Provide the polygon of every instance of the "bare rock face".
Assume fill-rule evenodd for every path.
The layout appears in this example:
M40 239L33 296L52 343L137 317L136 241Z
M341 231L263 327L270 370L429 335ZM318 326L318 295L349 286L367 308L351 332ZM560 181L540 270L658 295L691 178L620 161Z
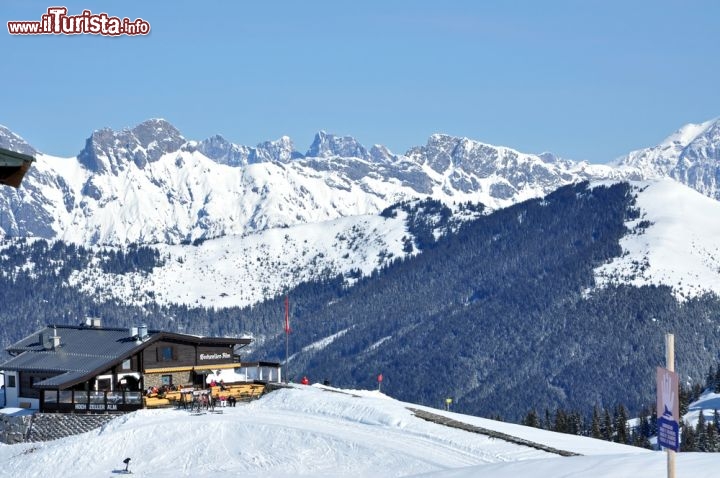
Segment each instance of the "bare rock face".
M175 127L163 119L152 119L144 122L131 129L124 129L118 132L105 128L94 132L86 141L85 147L78 156L79 161L92 171L101 173L110 172L115 175L127 167L127 163L132 162L141 170L150 162L157 161L162 155L179 150L186 141Z

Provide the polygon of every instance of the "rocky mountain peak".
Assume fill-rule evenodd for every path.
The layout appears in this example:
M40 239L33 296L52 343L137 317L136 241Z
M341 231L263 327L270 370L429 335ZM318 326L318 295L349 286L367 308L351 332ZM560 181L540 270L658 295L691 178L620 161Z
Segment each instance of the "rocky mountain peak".
M350 157L365 159L370 159L368 152L356 139L350 136L339 136L321 131L315 135L314 141L305 155L307 157L331 157L336 156L349 158Z
M197 144L196 149L209 158L221 164L236 166L265 162L286 162L303 156L294 149L293 142L288 136L284 136L274 141L266 141L259 144L255 147L249 147L232 143L218 134Z
M232 166L239 166L248 164L250 155L253 155L250 148L234 144L229 141L222 136L218 134L197 143L195 148L200 152L209 158L220 164L226 164Z
M381 163L388 163L392 162L397 159L397 156L392 153L388 148L382 145L377 144L372 146L369 152L369 155L374 162Z
M303 158L303 155L295 149L293 142L289 136L284 136L274 141L266 141L257 145L257 149L264 152L267 157L271 160L286 163L293 159Z
M413 148L406 154L420 163L425 163L438 173L442 173L452 166L456 168L463 168L468 172L472 172L484 177L490 174L497 168L498 159L502 156L511 156L517 152L504 147L504 153L498 147L461 137L457 137L445 134L433 134L429 138L425 146Z
M133 128L117 131L107 128L95 131L86 141L85 147L80 153L78 157L82 164L94 171L101 172L111 172L116 175L119 170L124 169L129 162L133 162L138 168L143 169L147 163L157 161L162 155L179 150L187 142L176 128L164 119L151 119L141 123Z
M132 129L132 133L138 141L141 146L148 151L148 160L152 162L156 160L165 153L172 152L179 150L186 141L177 128L164 119L151 119L141 123Z

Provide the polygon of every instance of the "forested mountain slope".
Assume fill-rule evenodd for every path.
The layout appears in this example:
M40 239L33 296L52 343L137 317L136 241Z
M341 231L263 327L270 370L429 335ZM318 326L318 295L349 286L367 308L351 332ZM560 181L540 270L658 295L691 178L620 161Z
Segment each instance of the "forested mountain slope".
M619 401L636 408L654 395L654 367L663 362L663 334L676 333L678 368L684 376L699 376L716 355L720 336L720 302L715 295L698 296L682 303L676 301L668 287L621 285L595 289L594 268L621 255L620 239L628 232L624 223L639 217L632 188L625 183L591 188L586 184L564 187L542 200L531 200L467 223L457 234L444 237L421 255L400 261L347 290L338 282L321 289L304 287L291 292L293 326L289 375L309 375L316 380L329 380L342 386L372 387L379 372L385 376L384 391L399 397L439 407L449 395L461 411L477 414L496 414L515 419L531 404L539 410L567 405L589 411L594 403L610 406ZM282 299L278 299L243 310L241 317L250 324L282 317ZM284 359L284 343L278 319L277 335L256 350L256 356Z

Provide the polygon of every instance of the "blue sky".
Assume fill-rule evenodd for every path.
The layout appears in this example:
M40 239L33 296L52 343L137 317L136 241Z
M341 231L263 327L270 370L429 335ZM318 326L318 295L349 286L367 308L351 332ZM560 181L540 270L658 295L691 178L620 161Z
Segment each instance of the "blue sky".
M3 0L1 11L0 56L3 65L0 121L42 151L63 156L77 155L93 130L108 126L117 130L153 117L167 118L189 139L203 139L218 132L233 142L250 145L289 134L300 151L305 151L318 130L354 136L366 145L383 144L400 154L412 146L424 144L431 133L440 132L467 137L528 152L551 151L568 158L604 162L635 149L655 144L684 124L720 117L719 1L539 1L309 1L94 1L40 2L33 0ZM58 35L10 36L5 21L38 19L51 5L65 5L73 15L85 9L114 16L145 19L151 26L151 35L135 37L69 36Z

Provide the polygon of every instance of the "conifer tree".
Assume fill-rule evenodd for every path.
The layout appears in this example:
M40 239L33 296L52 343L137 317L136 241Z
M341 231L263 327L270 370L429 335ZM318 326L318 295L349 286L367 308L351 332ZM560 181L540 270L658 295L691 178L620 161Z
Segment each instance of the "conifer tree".
M696 443L695 432L693 427L687 425L683 422L681 426L681 438L680 451L683 452L693 451L697 451L696 447Z
M708 451L707 434L707 429L706 422L703 411L700 410L697 423L695 432L696 438L696 446L698 451L706 452Z
M570 413L568 420L568 433L575 435L582 435L584 431L584 427L583 418L579 412L575 411Z
M711 423L707 423L706 428L705 437L706 435L706 452L717 452L719 448L718 445L718 436L714 424L710 422Z
M616 434L616 442L625 444L628 443L627 424L627 411L623 404L619 404L616 408L614 416L615 420L614 419Z
M652 446L649 440L649 438L638 431L631 434L632 438L631 439L631 444L634 446L648 449L652 449Z
M716 370L715 370L713 365L711 365L708 372L706 376L706 379L705 388L711 390L715 391L716 381L715 383L716 377Z
M680 416L684 416L688 412L688 408L690 401L690 391L682 384L680 384L679 389L679 412Z
M549 409L545 408L545 418L543 428L547 430L551 430L553 428L552 426L552 422L551 422Z
M657 434L657 411L656 407L652 407L651 410L649 426L649 431L648 436L652 436Z
M601 433L600 416L599 410L596 404L593 409L593 412L591 428L591 437L598 439L602 437Z
M637 434L643 437L647 438L651 436L650 429L650 421L649 417L650 413L646 406L643 407L640 413L638 430Z
M523 425L531 427L540 428L540 424L539 419L537 413L534 409L531 409L523 420L522 423Z
M699 399L703 392L703 388L700 383L694 383L691 390L691 396L690 403L697 401Z
M601 429L602 434L602 438L608 441L612 441L613 436L614 434L613 423L608 410L604 408L604 414L603 421Z
M567 416L564 410L559 407L556 411L554 428L554 431L562 433L567 433L568 429Z

